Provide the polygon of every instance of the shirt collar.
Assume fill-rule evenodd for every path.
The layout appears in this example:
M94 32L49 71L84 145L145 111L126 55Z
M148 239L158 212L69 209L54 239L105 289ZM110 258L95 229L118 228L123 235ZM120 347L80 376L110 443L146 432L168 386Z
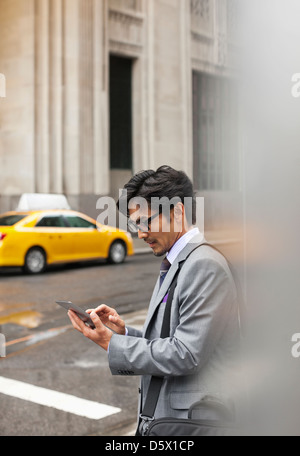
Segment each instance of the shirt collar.
M178 239L167 254L166 256L171 265L172 265L178 255L183 249L190 241L191 239L200 233L199 229L197 227L193 227L195 228L192 228L186 233Z

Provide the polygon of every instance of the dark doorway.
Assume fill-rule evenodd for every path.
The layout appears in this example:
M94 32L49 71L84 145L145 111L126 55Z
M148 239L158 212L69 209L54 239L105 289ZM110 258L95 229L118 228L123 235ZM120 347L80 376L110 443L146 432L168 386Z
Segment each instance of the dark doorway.
M132 170L132 72L133 60L112 55L110 57L110 169Z

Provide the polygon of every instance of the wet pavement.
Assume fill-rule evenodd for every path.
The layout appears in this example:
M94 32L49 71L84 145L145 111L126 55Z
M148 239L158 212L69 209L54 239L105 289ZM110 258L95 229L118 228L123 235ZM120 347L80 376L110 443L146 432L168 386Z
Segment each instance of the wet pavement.
M142 254L128 259L124 265L112 266L104 263L53 267L44 274L37 276L27 276L16 270L0 271L0 317L1 331L6 337L6 358L0 359L0 435L130 435L134 430L137 410L139 377L112 377L107 362L107 354L96 345L86 339L72 328L64 310L55 304L55 300L70 300L85 309L104 303L116 308L128 325L139 327L143 325L152 290L156 280L161 260L149 254ZM44 397L62 394L66 403L71 399L75 403L82 399L87 401L94 406L121 409L118 413L105 416L97 420L78 415L77 412L63 411L56 405L43 405ZM42 400L38 400L38 395L42 391ZM17 394L18 384L21 390Z
M117 309L119 313L129 313L147 307L159 269L160 259L148 254L142 254L130 258L122 265L108 265L104 262L98 263L72 264L72 265L52 267L44 274L33 276L24 275L19 269L0 270L0 326L8 341L12 339L24 337L34 331L43 331L53 328L61 327L69 323L65 310L60 308L56 303L57 300L71 301L84 309L97 307L100 303L105 303Z
M109 265L104 262L99 262L52 267L43 274L36 276L24 275L20 269L0 269L0 332L6 337L6 358L0 358L0 436L50 436L54 435L79 436L91 435L108 436L121 436L134 434L137 415L139 377L112 376L109 370L106 353L73 329L64 309L55 304L57 300L71 301L84 309L94 308L103 303L115 308L124 318L127 325L141 327L145 319L149 302L159 271L161 260L148 253L143 253L130 258L122 265ZM87 407L96 408L104 416L100 419L92 419L82 415L86 409L85 401L89 401ZM51 398L53 402L43 403ZM77 403L79 410L73 410ZM66 403L66 411L61 409Z

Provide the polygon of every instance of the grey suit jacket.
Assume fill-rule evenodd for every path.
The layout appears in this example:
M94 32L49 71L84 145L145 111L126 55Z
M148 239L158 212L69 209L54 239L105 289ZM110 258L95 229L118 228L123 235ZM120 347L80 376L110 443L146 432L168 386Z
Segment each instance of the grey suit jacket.
M165 377L160 394L154 418L170 417L187 418L189 407L208 394L225 399L232 395L230 390L234 388L232 375L235 369L236 355L239 343L239 325L237 295L235 285L225 258L209 246L197 248L182 265L172 303L170 338L161 339L160 335L165 305L162 301L169 289L180 262L184 261L197 244L205 243L202 236L195 236L179 254L169 271L160 289L158 279L152 296L146 321L142 332L128 327L128 336L113 335L109 349L109 365L113 375L141 375L141 397L139 409L143 406L152 375Z

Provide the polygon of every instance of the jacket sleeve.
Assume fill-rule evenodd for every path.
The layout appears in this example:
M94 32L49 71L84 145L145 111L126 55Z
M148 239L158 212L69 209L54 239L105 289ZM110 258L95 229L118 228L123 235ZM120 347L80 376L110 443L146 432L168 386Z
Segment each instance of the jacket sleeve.
M127 336L131 336L141 338L143 334L141 333L143 332L135 328L128 326L126 326L126 328L128 332L127 331Z
M113 335L110 345L109 356L109 365L113 375L141 375L172 376L191 375L200 370L209 358L221 337L232 313L235 300L235 289L230 272L226 270L222 264L213 259L199 259L185 264L179 276L175 299L179 299L179 323L176 328L173 336L165 339L158 338L153 340L128 336Z

